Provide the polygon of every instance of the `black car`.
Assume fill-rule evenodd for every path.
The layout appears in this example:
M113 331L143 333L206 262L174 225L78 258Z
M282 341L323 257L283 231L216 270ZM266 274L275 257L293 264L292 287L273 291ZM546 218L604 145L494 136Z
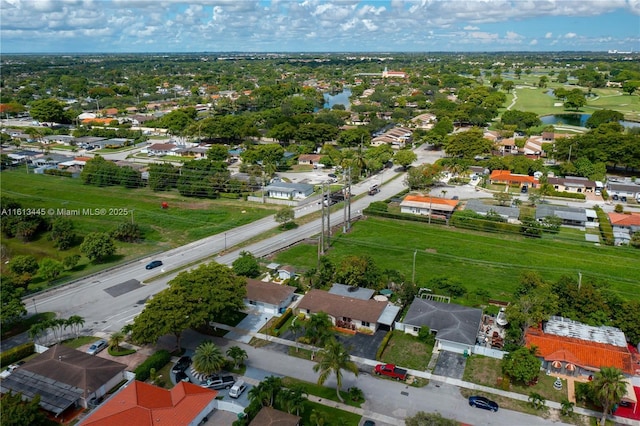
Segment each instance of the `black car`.
M176 384L182 381L190 382L190 380L189 378L184 371L179 371L181 372L176 373L175 378L175 382Z
M173 367L171 371L174 373L183 372L188 368L191 363L191 358L187 356L182 356L176 363Z
M469 399L469 405L488 410L495 412L498 412L499 407L497 403L486 398L481 396L470 396Z
M155 261L152 261L146 265L146 269L149 270L163 265L162 261L158 260L153 260Z

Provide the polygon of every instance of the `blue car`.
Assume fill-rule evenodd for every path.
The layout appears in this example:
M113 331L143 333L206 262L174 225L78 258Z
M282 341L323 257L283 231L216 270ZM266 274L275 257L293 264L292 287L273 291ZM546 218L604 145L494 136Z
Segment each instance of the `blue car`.
M146 265L146 269L149 270L163 265L162 261L158 260L155 260Z
M480 396L472 396L468 398L469 402L469 405L488 410L495 412L497 412L499 408L498 404L496 402L492 401L487 398Z

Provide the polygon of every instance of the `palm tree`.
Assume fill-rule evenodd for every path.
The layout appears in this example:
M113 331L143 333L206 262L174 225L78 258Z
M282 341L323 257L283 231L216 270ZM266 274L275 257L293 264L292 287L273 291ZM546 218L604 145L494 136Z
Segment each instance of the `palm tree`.
M529 402L534 409L539 410L540 410L545 407L546 400L539 394L534 392L533 392L529 394L529 399L528 397Z
M241 348L237 346L232 346L234 347L231 347L227 350L226 355L233 359L234 363L234 368L238 368L243 362L245 360L248 358L247 352Z
M72 315L66 320L66 324L65 328L68 327L66 326L71 327L72 331L74 332L76 340L79 336L79 333L80 329L85 323L85 322L84 318L78 315Z
M310 416L309 420L314 424L317 426L323 426L326 422L326 420L323 413L319 412L314 409L311 413Z
M47 326L44 322L39 322L34 324L33 324L28 331L29 337L33 339L35 343L40 344L40 338L43 337L45 331L48 327Z
M359 401L363 399L364 395L363 391L360 388L356 387L352 387L348 389L349 397L350 397L352 401Z
M297 344L297 333L299 333L302 329L303 328L299 321L298 322L298 317L294 317L289 328L289 329L292 333L294 338L294 342L296 342L296 352L298 352L299 348Z
M219 372L225 364L225 358L220 348L210 341L205 341L196 348L193 358L193 366L195 370L203 374L210 375Z
M305 334L311 343L319 346L323 346L325 342L331 335L331 328L333 324L327 313L320 312L311 316L305 328Z
M117 332L112 333L110 338L109 341L109 347L114 350L118 351L120 348L120 344L124 341L125 335L125 334L120 331L115 331Z
M334 373L336 377L336 393L340 401L344 402L340 393L340 389L342 385L342 370L347 370L358 376L358 368L356 364L350 360L350 355L341 343L332 338L320 352L321 358L320 362L313 366L314 372L320 372L318 380L318 385L323 385L331 373Z
M292 387L290 390L285 388L280 391L277 396L276 401L280 407L285 409L291 414L294 410L297 416L304 411L304 403L307 399L304 389L300 385Z
M561 402L561 412L563 416L571 416L573 413L574 406L574 402L569 401L566 397Z
M45 322L46 327L52 331L54 335L54 343L58 343L61 337L60 333L66 325L66 320L61 318L55 318Z
M266 378L256 386L251 389L248 394L251 403L258 402L262 407L267 406L272 407L275 400L280 400L278 396L282 389L282 379L274 376L270 376Z
M603 412L601 420L601 425L605 425L606 419L610 409L613 405L619 403L626 393L626 386L625 379L620 370L614 367L604 367L594 376L593 385L596 397L603 407Z

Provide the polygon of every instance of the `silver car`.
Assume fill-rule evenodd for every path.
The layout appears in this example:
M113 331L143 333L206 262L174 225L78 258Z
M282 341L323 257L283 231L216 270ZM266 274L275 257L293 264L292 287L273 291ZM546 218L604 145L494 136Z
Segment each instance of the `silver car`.
M95 355L106 348L107 348L108 344L107 340L102 339L93 343L87 350L87 354L91 355Z

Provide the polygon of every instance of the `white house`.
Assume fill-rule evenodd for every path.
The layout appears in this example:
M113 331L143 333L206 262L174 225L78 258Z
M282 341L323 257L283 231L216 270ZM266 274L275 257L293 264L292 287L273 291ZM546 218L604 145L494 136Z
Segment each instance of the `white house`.
M244 301L246 305L253 308L257 308L264 313L275 314L279 314L284 312L294 299L295 287L269 282L265 282L253 279L247 279L247 293Z

